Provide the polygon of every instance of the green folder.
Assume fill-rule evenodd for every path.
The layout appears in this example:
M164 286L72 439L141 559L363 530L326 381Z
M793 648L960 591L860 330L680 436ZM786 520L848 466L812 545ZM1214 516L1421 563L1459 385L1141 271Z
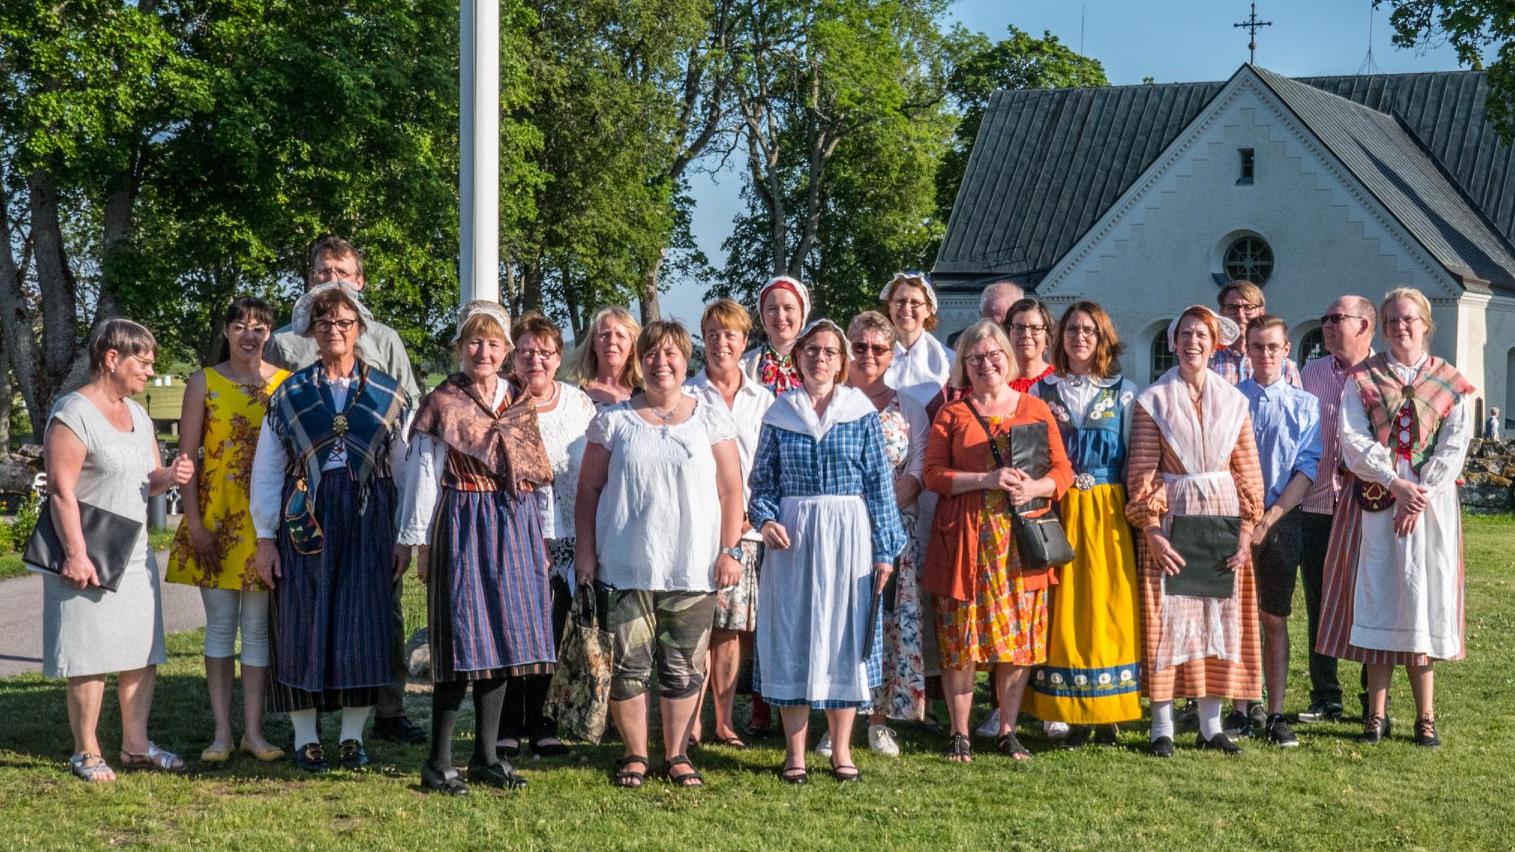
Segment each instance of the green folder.
M1234 516L1202 515L1174 515L1168 539L1185 563L1179 574L1164 576L1164 594L1228 599L1234 592L1234 574L1225 563L1237 551L1242 519Z

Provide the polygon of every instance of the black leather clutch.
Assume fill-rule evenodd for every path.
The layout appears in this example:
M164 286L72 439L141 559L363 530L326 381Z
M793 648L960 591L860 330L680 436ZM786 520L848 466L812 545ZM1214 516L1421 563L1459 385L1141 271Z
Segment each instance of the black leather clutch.
M101 587L109 591L116 591L140 537L142 523L95 506L80 502L78 504L86 554L94 566ZM50 508L44 503L35 528L23 554L23 562L31 568L60 575L64 564L64 547L53 522Z
M1240 517L1211 515L1174 515L1172 521L1169 538L1172 545L1186 563L1179 574L1164 576L1164 593L1170 595L1228 598L1234 594L1234 574L1225 563L1237 550L1241 525Z

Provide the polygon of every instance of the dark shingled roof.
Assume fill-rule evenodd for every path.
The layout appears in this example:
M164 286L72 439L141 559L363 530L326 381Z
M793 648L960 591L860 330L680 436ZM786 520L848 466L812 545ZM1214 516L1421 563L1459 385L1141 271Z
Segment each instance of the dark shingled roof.
M1227 83L1210 82L1075 89L1001 91L994 95L983 119L933 273L946 290L991 276L1012 276L1034 285L1067 252L1199 114ZM1290 79L1253 67L1258 76L1455 276L1515 286L1515 151L1500 140L1483 115L1489 86L1482 71Z

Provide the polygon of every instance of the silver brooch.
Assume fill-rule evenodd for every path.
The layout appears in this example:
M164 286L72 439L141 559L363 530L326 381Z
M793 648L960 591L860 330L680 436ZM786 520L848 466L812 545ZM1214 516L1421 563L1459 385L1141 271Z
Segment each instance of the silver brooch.
M1074 480L1074 485L1078 490L1085 491L1090 491L1097 484L1094 476L1087 472L1082 472L1077 474Z

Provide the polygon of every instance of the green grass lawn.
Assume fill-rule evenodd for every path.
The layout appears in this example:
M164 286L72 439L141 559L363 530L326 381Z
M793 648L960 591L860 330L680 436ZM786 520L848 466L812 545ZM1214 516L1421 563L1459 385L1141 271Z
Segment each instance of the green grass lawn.
M19 553L0 554L0 580L8 579L25 575L29 571L23 564ZM155 551L167 548L172 540L175 529L154 530L150 534L150 545Z
M1508 790L1515 754L1511 663L1515 658L1515 519L1468 518L1467 661L1440 666L1438 710L1445 746L1433 753L1408 741L1414 707L1401 674L1391 697L1397 725L1393 741L1368 749L1356 743L1357 722L1299 727L1303 747L1285 753L1248 741L1241 759L1194 752L1188 733L1175 760L1158 761L1146 756L1144 727L1132 724L1117 748L1091 746L1077 753L1051 752L1037 734L1024 737L1038 756L1023 766L995 754L989 741L976 741L977 759L969 766L949 765L939 757L946 737L899 724L904 754L900 760L879 759L857 746L864 783L842 787L817 771L808 787L787 787L773 776L782 756L776 739L743 753L707 748L694 756L710 783L705 790L680 790L658 780L639 791L613 790L605 780L619 747L580 747L571 758L525 765L532 786L514 794L478 787L468 799L454 800L419 793L417 769L426 749L373 744L376 771L308 779L287 765L264 767L247 758L187 777L128 776L110 787L90 788L70 778L64 764L70 748L62 685L33 675L0 681L0 821L6 848L125 845L246 847L625 848L879 847L1070 848L1112 847L1343 848L1347 847L1510 848L1515 812ZM169 663L161 672L152 730L160 744L196 756L209 734L197 633L171 638ZM1289 708L1298 709L1306 699L1302 605L1298 603ZM102 742L119 742L115 703L107 699ZM425 693L412 695L411 716L424 724L430 704ZM287 742L290 728L282 719L267 724L271 739ZM424 616L413 582L407 613L413 623ZM467 755L469 732L464 724L457 747L460 760ZM1343 682L1356 682L1356 666L1343 665Z

